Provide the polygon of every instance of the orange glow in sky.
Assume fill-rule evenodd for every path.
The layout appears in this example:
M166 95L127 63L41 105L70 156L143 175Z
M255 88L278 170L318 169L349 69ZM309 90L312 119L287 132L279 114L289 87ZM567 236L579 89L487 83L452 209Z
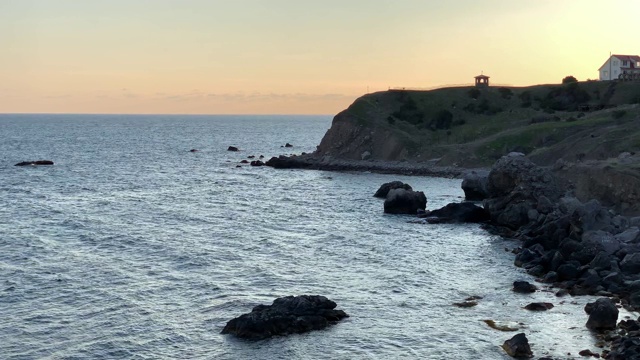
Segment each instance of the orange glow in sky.
M0 113L26 112L71 113L277 114L335 114L365 93L396 87L432 87L470 83L481 71L490 76L492 83L519 86L558 82L569 74L581 80L596 78L610 51L619 54L640 54L637 30L640 1L597 0L160 0L0 0Z

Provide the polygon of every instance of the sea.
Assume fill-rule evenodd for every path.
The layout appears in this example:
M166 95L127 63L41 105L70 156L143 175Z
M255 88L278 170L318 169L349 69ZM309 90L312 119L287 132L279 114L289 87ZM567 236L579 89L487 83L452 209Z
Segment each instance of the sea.
M332 121L332 116L235 116L0 114L0 359L509 359L500 345L518 332L526 333L536 357L577 358L582 349L597 351L595 336L584 327L587 318L583 308L593 297L555 297L555 290L538 283L542 290L528 296L511 292L513 280L535 280L513 264L516 242L491 235L475 224L419 224L412 216L383 214L383 201L372 196L381 184L398 179L427 194L429 210L464 200L460 179L403 176L362 172L334 172L253 167L239 161L314 151ZM336 302L350 317L324 330L250 342L219 334L227 321L279 297L304 294L323 295ZM546 312L529 312L522 307L534 301L552 302L556 307ZM472 296L481 296L476 307L462 308L451 305ZM20 161L53 160L54 166L13 166ZM492 320L517 331L505 332L490 328L483 320ZM226 151L229 146L239 147L239 152Z

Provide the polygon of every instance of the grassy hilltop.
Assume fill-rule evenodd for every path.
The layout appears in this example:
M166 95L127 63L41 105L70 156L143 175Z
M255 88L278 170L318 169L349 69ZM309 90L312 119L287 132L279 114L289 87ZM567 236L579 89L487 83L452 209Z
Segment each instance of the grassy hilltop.
M636 152L640 150L640 83L591 81L558 85L540 85L528 87L492 87L484 88L466 87L446 88L428 91L394 90L364 95L335 117L332 126L319 145L317 154L346 159L356 159L428 161L442 165L456 165L466 167L490 166L496 159L512 151L523 152L539 164L550 165L560 158L570 161L601 160L618 156L621 152Z

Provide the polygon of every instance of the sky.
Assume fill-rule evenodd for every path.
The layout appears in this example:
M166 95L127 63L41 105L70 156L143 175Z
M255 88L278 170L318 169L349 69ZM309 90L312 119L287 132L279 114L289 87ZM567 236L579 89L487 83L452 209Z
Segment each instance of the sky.
M336 114L366 92L383 91L391 87L431 88L472 83L474 76L483 73L490 76L492 84L519 86L558 82L569 74L581 80L594 79L610 54L640 54L637 16L640 12L640 1L596 0L190 0L0 0L0 113L239 114Z

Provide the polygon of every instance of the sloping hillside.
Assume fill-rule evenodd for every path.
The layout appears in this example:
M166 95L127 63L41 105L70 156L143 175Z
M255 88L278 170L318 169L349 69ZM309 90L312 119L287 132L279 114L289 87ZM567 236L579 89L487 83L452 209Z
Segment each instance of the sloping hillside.
M473 87L448 88L429 91L390 91L368 94L358 99L347 109L337 115L318 148L316 155L328 155L334 158L358 160L362 159L428 161L443 165L456 165L466 167L488 166L501 156L512 151L523 152L539 164L550 165L560 158L570 161L598 160L614 157L623 152L637 152L640 147L640 83L598 82L594 81L559 85L543 85L519 88L492 87L481 89Z

